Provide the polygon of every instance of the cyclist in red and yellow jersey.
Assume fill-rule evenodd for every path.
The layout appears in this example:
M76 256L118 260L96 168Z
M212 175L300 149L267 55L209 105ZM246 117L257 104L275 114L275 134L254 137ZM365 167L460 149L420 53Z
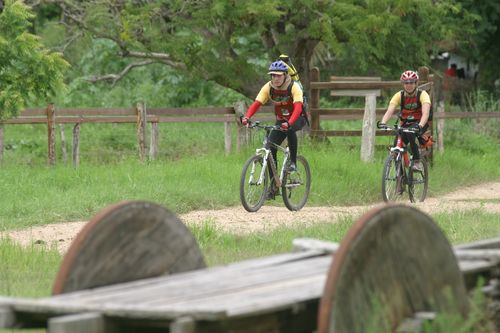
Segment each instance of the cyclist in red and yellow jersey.
M414 133L403 133L402 137L405 143L410 145L413 158L413 169L419 171L423 171L423 166L420 160L420 155L418 143L416 139L427 130L431 104L430 97L426 91L417 89L417 85L419 77L417 73L411 70L407 70L401 74L400 80L403 85L403 90L395 94L390 101L388 108L381 121L379 127L384 127L397 109L400 109L399 117L402 127L414 129Z
M280 126L280 130L273 130L269 137L269 141L279 145L287 138L290 151L291 165L290 163L289 172L296 171L296 161L298 146L298 141L296 132L302 129L305 125L307 121L303 114L303 91L299 83L293 80L288 73L288 65L284 62L280 60L271 64L268 72L271 76L271 80L262 87L254 102L251 104L242 120L242 125L247 126L249 120L258 110L261 106L269 101L273 102L276 119L276 125ZM270 148L275 161L277 161L277 149L271 145Z

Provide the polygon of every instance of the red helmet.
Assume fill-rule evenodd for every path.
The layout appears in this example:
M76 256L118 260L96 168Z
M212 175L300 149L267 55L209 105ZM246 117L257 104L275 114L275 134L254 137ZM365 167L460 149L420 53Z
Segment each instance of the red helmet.
M407 70L401 74L400 81L403 82L417 82L419 78L417 73L413 71L409 70Z

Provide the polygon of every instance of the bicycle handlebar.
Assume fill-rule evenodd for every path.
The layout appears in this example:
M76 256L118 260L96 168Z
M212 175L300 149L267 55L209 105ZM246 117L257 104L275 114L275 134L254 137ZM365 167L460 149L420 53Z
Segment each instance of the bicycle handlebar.
M403 133L409 133L418 134L418 129L400 127L398 124L397 126L397 124L392 127L385 125L387 126L382 126L381 127L380 122L377 123L377 128L383 130L383 131L387 131L399 133L405 132Z
M279 130L282 128L278 125L261 125L260 121L253 121L249 119L248 122L248 128L259 128L269 130Z

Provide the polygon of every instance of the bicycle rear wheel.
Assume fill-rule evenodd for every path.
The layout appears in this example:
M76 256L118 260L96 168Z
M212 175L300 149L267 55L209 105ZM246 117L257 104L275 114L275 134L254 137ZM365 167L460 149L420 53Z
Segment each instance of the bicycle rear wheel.
M409 194L411 202L423 202L426 197L428 189L428 164L422 160L423 168L423 172L416 171L411 168L410 169L408 177L409 179Z
M263 168L263 156L255 155L248 159L245 163L243 167L240 179L240 199L243 206L248 212L256 212L261 208L265 200L265 196L268 185L268 172L267 167L264 171ZM263 170L265 175L264 176L261 182L259 182Z
M396 156L397 155L391 154L385 159L382 177L382 197L385 202L394 202L402 200L403 194L405 190L405 185L402 164L401 166L401 161L397 161Z
M282 185L282 195L285 206L291 211L297 211L303 208L307 201L310 192L311 184L311 174L309 165L306 159L301 156L297 156L296 167L297 167L296 171L289 173L290 172L285 172Z

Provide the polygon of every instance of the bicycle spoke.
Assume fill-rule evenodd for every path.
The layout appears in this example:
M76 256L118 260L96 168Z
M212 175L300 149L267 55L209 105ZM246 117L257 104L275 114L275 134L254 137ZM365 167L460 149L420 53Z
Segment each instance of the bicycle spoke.
M410 198L411 202L420 202L424 201L427 195L428 185L428 168L426 163L424 163L422 172L413 170L410 170L409 175L410 187L409 185Z
M264 204L265 194L268 184L267 170L263 169L263 161L262 156L256 155L247 160L243 168L240 181L240 199L245 209L250 212L256 212Z
M311 175L309 166L306 160L302 157L298 155L296 166L297 166L297 170L293 172L285 174L282 187L282 194L285 205L289 210L294 211L300 210L304 206L307 201L310 190L311 180Z
M392 202L401 200L406 188L405 179L399 163L396 159L396 155L389 155L385 161L384 166L382 178L382 197L385 202Z

